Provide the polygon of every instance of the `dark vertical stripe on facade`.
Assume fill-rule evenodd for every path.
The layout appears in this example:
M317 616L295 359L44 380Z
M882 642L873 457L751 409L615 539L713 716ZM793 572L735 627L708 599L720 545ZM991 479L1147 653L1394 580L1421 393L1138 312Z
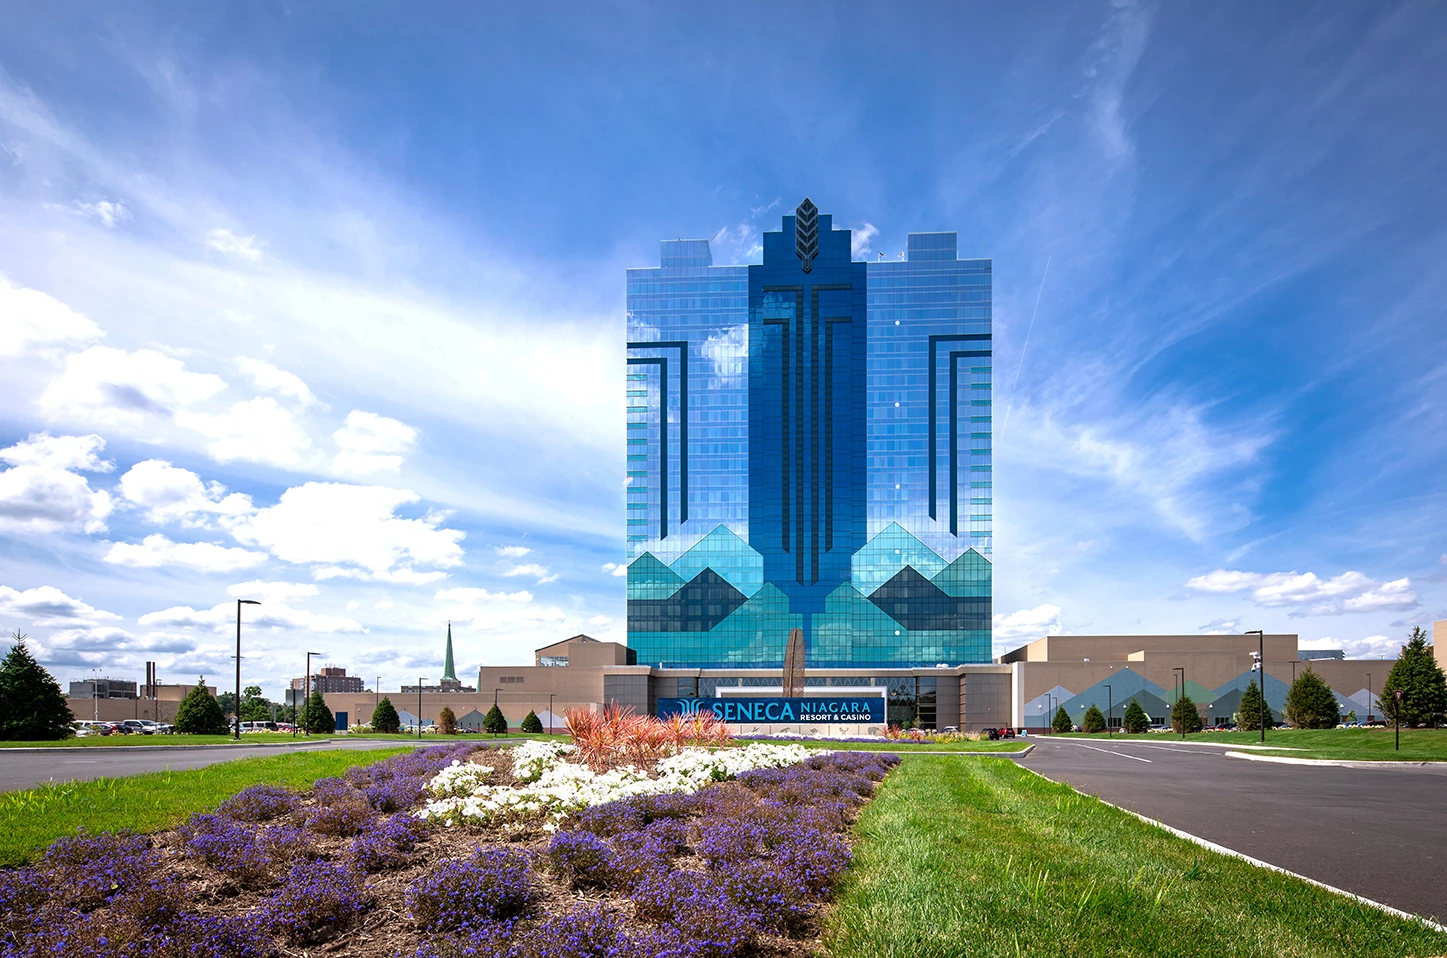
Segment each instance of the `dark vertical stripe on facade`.
M627 342L627 349L677 349L680 384L680 450L679 459L680 481L680 525L688 520L688 428L689 424L688 405L688 342L684 340L650 342ZM665 361L662 366L663 371L662 404L662 424L664 438L661 457L662 488L665 493L662 500L666 523L667 500L666 493L669 458L667 440L667 367ZM629 364L644 364L629 358ZM666 525L664 533L660 538L666 537Z
M802 291L796 295L794 361L795 374L794 389L794 441L796 465L794 479L795 508L794 513L796 582L802 584L804 580L805 524L804 512L805 484L803 480L806 460L805 455L805 432L800 421L803 415L804 393L804 357L807 329L807 321L802 308Z
M992 338L991 334L954 334L950 335L933 335L928 338L928 431L929 508L928 513L931 519L937 519L937 377L936 373L937 359L937 343L944 342L988 341ZM965 355L990 356L990 350L959 353ZM956 397L952 394L950 400L952 416L955 412ZM952 490L952 496L957 495L957 490ZM953 442L954 429L951 433Z
M833 514L834 488L833 468L834 462L833 439L834 435L833 368L833 343L834 323L851 323L851 316L830 317L825 320L825 384L824 413L825 417L824 434L825 451L824 455L825 519L825 552L832 551L834 528Z
M764 325L779 325L782 335L782 358L781 362L782 376L782 422L781 489L782 513L781 534L783 551L790 552L788 491L790 487L789 381L790 367L790 340L788 318L765 318Z
M959 358L989 356L991 351L967 351L953 351L949 352L951 397L950 404L950 468L951 486L950 509L950 532L958 538L958 501L959 497L958 468L958 380L957 366Z

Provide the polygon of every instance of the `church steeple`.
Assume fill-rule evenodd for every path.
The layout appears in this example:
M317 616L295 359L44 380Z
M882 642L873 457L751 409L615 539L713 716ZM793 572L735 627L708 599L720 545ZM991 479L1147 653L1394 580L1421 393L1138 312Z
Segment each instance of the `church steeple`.
M444 670L442 680L456 682L458 681L455 672L452 638L450 620L448 623L445 655Z

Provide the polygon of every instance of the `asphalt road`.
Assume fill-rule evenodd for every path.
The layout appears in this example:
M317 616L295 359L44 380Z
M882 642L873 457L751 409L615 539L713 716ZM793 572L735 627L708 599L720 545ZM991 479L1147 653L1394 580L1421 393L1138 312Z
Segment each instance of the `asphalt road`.
M49 781L60 782L122 776L154 771L192 769L244 757L278 755L337 748L352 749L382 748L394 744L388 741L338 738L268 746L169 746L149 748L132 746L55 748L42 750L0 749L0 791L28 788Z
M1231 849L1325 883L1440 922L1447 918L1447 767L1350 768L1284 765L1227 758L1221 748L1094 739L1089 741L1031 737L1037 748L1020 763L1051 779Z

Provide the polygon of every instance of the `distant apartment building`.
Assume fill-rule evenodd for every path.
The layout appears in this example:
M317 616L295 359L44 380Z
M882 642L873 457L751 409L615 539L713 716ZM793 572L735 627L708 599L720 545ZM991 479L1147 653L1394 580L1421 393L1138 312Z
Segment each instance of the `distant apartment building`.
M365 690L365 682L361 677L348 675L345 668L333 666L326 666L311 675L311 691L319 691L324 694L333 692L346 693L360 692ZM290 684L291 690L299 690L305 687L305 678L293 678Z

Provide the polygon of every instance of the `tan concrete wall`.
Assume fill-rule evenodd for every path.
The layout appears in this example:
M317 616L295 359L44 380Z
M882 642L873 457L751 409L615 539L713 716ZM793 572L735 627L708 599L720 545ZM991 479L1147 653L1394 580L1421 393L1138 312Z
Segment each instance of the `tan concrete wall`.
M67 698L67 703L76 719L111 721L120 721L124 719L146 719L166 723L174 722L178 703L193 689L195 685L180 684L154 685L156 702L149 698L133 699L94 699L81 697ZM206 689L214 696L217 690L209 685Z
M1433 646L1435 659L1440 667L1447 668L1447 620L1438 620L1433 623Z
M1128 661L1131 655L1144 650L1163 652L1209 652L1217 654L1247 656L1258 649L1258 638L1253 635L1050 635L1000 656L1001 663L1034 662L1098 661L1113 662ZM1297 656L1297 634L1268 634L1264 637L1265 657L1269 660L1294 660Z

